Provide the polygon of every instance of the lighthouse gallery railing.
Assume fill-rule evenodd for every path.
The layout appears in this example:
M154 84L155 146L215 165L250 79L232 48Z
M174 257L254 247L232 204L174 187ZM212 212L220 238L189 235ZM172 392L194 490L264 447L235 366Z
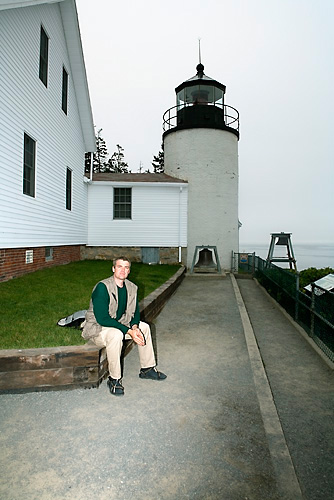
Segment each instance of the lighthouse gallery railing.
M217 108L223 110L224 116L225 125L234 129L239 132L239 113L236 109L231 106L225 105L221 105L217 103L199 103L193 104L183 103L183 104L175 106L169 109L164 113L163 118L163 131L165 132L177 126L177 113L185 107L196 106L208 106Z

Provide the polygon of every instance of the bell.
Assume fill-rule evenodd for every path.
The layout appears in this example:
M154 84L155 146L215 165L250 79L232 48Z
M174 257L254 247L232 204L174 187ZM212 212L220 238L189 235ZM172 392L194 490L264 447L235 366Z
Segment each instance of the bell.
M289 237L288 235L283 235L285 234L278 236L278 242L277 240L276 245L288 246L286 245L288 245Z
M204 267L209 268L214 267L215 269L216 265L212 258L212 251L207 248L205 248L200 251L199 252L199 256L198 261L194 267L198 268L199 267Z

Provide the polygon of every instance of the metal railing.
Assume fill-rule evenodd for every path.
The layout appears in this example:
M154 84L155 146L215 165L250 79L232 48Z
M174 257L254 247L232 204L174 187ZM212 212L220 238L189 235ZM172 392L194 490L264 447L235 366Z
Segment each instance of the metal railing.
M334 361L334 293L327 291L312 282L312 291L310 296L299 289L299 273L278 267L272 263L270 263L253 254L244 254L232 252L232 272L239 272L250 273L256 277L259 282L267 291L303 328L312 339L331 361Z
M234 108L230 106L216 103L197 103L196 106L208 106L217 108L224 111L224 122L227 127L231 127L239 132L239 112ZM164 113L163 118L163 131L165 132L177 126L177 112L186 107L193 106L194 104L183 103L185 104L175 106L169 109Z

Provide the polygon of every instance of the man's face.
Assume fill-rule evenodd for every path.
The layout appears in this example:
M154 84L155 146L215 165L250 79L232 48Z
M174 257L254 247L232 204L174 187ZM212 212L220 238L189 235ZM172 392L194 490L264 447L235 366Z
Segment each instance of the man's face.
M119 259L118 261L117 259L115 266L113 266L113 269L114 277L122 281L126 279L128 276L130 272L130 263L127 261Z

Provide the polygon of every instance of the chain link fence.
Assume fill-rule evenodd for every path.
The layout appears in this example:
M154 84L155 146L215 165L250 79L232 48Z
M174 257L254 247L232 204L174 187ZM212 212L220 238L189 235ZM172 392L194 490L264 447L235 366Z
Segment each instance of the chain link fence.
M247 273L251 273L267 291L302 327L329 359L334 362L334 293L326 290L312 283L312 292L308 294L299 289L299 273L294 271L281 268L253 254L232 253L232 272Z

